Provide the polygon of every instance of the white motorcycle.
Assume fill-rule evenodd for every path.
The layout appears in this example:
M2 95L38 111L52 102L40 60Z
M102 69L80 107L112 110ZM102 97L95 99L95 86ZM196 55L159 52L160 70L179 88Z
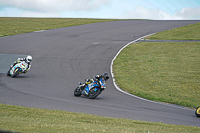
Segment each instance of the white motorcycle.
M8 71L7 75L12 77L13 78L21 74L21 73L25 73L28 67L28 64L24 61L23 61L19 63L14 66Z

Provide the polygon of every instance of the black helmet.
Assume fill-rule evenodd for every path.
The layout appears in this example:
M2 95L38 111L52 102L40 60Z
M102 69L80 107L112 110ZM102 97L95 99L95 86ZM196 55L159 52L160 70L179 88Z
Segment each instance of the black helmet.
M108 73L104 73L102 76L106 82L109 78L109 74Z

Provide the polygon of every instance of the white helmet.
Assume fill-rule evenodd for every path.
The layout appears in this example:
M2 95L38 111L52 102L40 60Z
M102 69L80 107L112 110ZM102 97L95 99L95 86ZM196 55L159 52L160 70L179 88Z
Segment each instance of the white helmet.
M32 60L32 56L28 55L26 58L26 62L30 63Z

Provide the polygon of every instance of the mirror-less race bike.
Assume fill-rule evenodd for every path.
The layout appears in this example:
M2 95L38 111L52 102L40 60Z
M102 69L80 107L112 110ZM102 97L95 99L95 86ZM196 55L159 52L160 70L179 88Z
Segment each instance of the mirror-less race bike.
M24 61L21 62L15 65L8 71L7 75L12 77L13 78L19 75L24 72L25 72L28 67L28 64Z
M78 97L82 95L87 97L91 99L93 99L97 97L106 87L105 86L106 83L104 79L102 78L98 79L100 80L93 79L91 83L87 84L83 83L83 84L80 82L78 87L74 90L74 96L77 96Z

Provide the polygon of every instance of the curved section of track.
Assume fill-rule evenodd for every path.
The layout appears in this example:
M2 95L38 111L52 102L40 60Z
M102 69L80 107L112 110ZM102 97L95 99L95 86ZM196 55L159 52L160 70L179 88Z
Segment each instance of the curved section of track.
M152 102L146 101L126 95L116 90L111 78L107 83L106 90L94 100L89 99L82 97L78 98L73 96L73 91L77 86L79 81L84 82L85 78L90 78L97 74L101 74L105 72L110 72L110 63L117 53L124 45L145 35L157 32L190 24L196 23L200 21L155 21L133 20L124 21L108 22L77 26L44 31L40 32L29 33L0 38L0 54L18 54L25 55L29 54L33 56L32 68L26 75L22 75L16 78L7 77L5 73L0 74L0 102L6 104L19 105L29 107L50 109L92 114L109 117L124 118L156 122L159 122L182 125L190 125L200 127L198 118L194 116L194 111L192 110L159 104ZM4 63L2 60L0 66ZM5 58L5 62L9 60Z

